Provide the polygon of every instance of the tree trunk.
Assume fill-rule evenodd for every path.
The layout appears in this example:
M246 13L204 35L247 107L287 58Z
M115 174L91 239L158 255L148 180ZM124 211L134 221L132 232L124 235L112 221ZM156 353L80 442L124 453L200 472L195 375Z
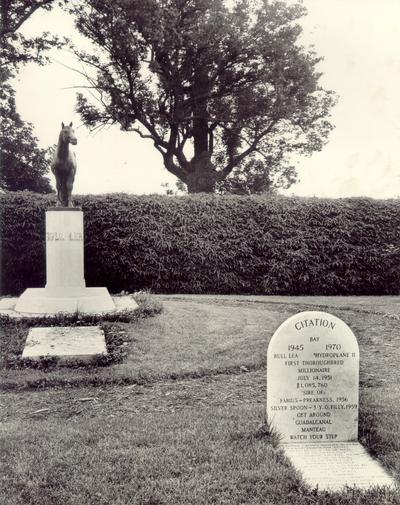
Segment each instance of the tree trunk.
M209 153L203 151L203 154L197 157L194 157L190 163L190 172L187 176L186 181L187 188L189 193L201 193L199 192L211 193L215 193L216 175L216 170L210 159Z
M201 192L212 193L215 191L215 187L216 177L215 168L211 162L210 155L208 123L207 102L209 91L209 80L207 71L203 66L199 66L195 72L193 87L193 128L194 156L190 163L189 172L186 182L189 193L197 193Z
M208 152L209 148L208 143L208 126L207 103L209 88L209 84L208 73L204 66L200 66L195 71L193 86L193 129L194 151L194 158L201 156L204 152Z

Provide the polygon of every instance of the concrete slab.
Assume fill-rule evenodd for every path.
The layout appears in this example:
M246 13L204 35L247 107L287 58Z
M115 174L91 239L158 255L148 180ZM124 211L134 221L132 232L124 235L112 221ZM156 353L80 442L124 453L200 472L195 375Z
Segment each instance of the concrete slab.
M282 444L285 453L293 465L301 474L305 482L312 488L330 491L340 491L347 486L366 490L376 486L384 486L395 489L396 485L394 480L379 463L370 456L361 444L357 442L313 443L297 443Z
M90 309L90 311L82 312L77 304L78 303L73 303L70 310L59 310L52 312L43 313L39 312L38 313L28 312L19 312L14 309L19 299L17 298L6 298L0 299L0 315L6 315L13 318L34 317L53 316L59 313L68 313L72 314L78 312L106 316L109 314L116 314L127 311L133 311L138 308L138 304L131 295L126 296L119 296L111 297L114 308L113 310L102 310L96 302L98 300L94 296L91 304L85 306ZM85 288L88 289L96 289L94 288Z
M115 305L106 287L88 288L71 288L65 287L63 288L27 288L19 298L14 308L16 312L32 314L44 314L61 312L72 313L77 312L85 313L110 312L115 311Z
M132 311L137 309L138 308L138 304L137 303L132 296L117 296L112 298L116 308L116 312L127 311Z
M14 310L14 308L18 300L18 298L10 297L7 297L0 299L0 309L1 311L6 310Z
M77 359L88 360L92 358L96 355L107 355L107 351L104 333L102 329L98 326L82 326L78 327L39 327L30 329L25 345L22 358L27 358L39 360L42 357L56 357L62 360L70 360Z

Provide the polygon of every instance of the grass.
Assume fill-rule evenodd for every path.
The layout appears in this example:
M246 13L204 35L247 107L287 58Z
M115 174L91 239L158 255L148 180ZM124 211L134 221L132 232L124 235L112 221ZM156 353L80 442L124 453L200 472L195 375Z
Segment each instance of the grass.
M211 299L162 297L165 311L156 317L122 324L129 343L124 362L98 368L3 369L2 421L0 443L0 501L12 505L134 504L143 505L214 504L350 504L399 504L400 498L396 491L374 490L365 492L351 490L341 493L317 493L306 488L283 455L274 436L269 433L264 421L266 382L265 368L267 344L277 326L295 311L323 306L324 299L303 300L294 307L291 302L257 303L237 298L216 297ZM359 306L354 310L333 305L325 309L344 319L357 335L361 351L360 394L360 440L396 478L400 477L400 448L399 435L400 415L398 321L392 306L378 314Z
M55 316L29 317L18 319L7 316L0 316L0 368L4 371L13 369L18 371L13 374L19 380L15 382L8 382L6 378L7 373L2 374L2 388L13 387L21 387L26 378L26 387L53 385L58 381L70 385L71 369L80 369L86 372L90 369L94 370L99 367L122 362L128 354L127 348L131 340L131 332L126 331L126 327L132 327L141 320L162 312L162 303L144 291L134 295L139 307L134 311L124 311L114 314L110 314L105 318L99 315L87 315L78 313L70 314L59 314ZM107 356L96 356L89 362L77 359L73 361L69 360L67 369L62 367L63 363L55 357L44 358L40 361L22 358L22 353L30 327L83 326L99 325L104 332L108 354ZM22 372L21 369L34 369L42 371L38 374L31 371ZM56 380L57 372L62 378ZM52 377L49 372L54 372Z
M248 370L259 370L265 368L268 341L278 326L295 311L310 310L310 304L272 303L259 303L215 298L214 301L192 298L175 299L171 297L164 297L164 313L156 318L139 318L132 323L118 323L125 339L129 344L126 348L127 356L123 362L114 366L95 369L89 374L86 369L55 369L50 375L47 370L13 370L5 367L1 372L1 382L3 389L64 385L144 384L158 381L225 373L238 373L244 368ZM348 323L356 335L360 345L361 357L361 386L382 385L400 380L400 371L396 365L400 360L400 336L398 332L398 321L393 314L383 313L379 315L370 311L350 311L330 306L329 311ZM10 330L6 339L12 347L15 338ZM15 353L22 352L24 340L20 338ZM382 374L382 362L387 371ZM316 298L317 310L321 307ZM382 332L386 336L382 341Z

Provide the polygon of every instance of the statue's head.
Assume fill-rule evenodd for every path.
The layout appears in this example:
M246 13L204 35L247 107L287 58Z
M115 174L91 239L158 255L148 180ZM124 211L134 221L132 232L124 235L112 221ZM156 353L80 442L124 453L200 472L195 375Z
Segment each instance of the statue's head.
M61 134L63 138L63 141L75 145L77 144L77 139L73 128L72 127L72 122L67 126L62 121L62 127Z

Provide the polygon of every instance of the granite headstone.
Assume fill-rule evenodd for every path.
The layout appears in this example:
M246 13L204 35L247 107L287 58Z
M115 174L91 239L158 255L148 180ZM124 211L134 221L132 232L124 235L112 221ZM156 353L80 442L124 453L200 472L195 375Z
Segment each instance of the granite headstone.
M310 487L337 492L347 486L367 489L373 486L395 486L394 481L377 461L372 458L358 441L359 377L359 348L356 338L351 330L340 318L324 312L310 311L296 314L281 324L270 341L267 360L267 416L270 426L278 435L286 455Z

